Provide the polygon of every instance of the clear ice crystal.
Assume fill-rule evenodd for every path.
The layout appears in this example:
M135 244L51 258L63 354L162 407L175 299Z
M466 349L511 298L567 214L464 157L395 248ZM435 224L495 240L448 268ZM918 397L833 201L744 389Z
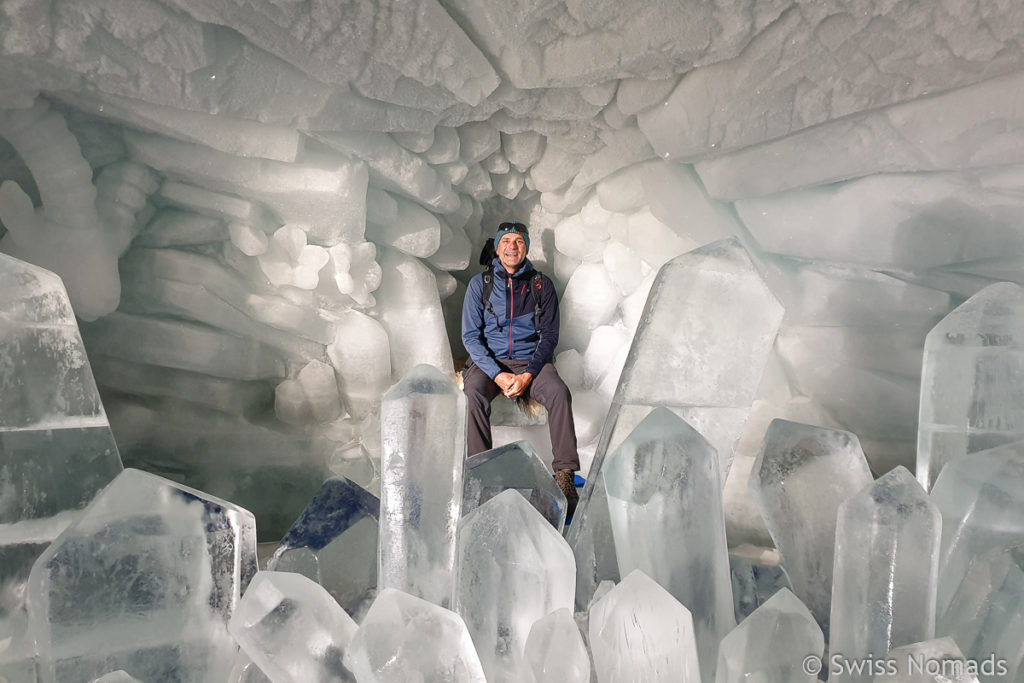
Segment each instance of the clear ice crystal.
M552 479L549 468L528 441L519 441L468 457L465 464L463 505L462 514L466 515L506 489L514 489L520 492L549 523L561 534L566 517L566 498Z

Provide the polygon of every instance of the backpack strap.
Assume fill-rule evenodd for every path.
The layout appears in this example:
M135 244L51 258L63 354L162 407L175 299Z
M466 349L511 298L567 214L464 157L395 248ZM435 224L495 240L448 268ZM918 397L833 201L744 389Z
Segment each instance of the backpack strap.
M489 268L482 273L482 285L481 296L482 302L487 311L497 320L497 316L490 301L490 296L493 289L493 273Z
M543 291L543 278L541 272L535 272L535 273L532 279L532 285L534 292L534 299L535 303L534 314L534 324L535 330L539 332L541 328L540 324L541 316L541 295Z

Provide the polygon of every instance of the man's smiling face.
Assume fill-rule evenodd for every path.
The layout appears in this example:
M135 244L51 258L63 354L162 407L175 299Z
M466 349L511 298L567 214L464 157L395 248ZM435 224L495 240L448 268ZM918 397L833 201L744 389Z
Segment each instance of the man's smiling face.
M507 233L501 237L496 249L501 265L510 273L515 273L526 259L526 246L524 238L519 233Z

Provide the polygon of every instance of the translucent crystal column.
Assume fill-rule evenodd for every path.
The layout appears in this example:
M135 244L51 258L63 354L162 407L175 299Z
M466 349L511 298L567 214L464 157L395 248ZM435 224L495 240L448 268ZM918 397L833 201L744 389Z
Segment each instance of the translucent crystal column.
M354 618L359 618L375 596L377 583L377 562L379 498L344 477L335 477L327 480L281 541L267 564L267 569L300 573L319 583Z
M890 683L978 683L980 667L975 666L982 663L977 661L969 664L954 640L947 636L894 648L885 658L885 669L876 676L876 680L880 679ZM1002 680L1013 680L1012 675Z
M972 559L994 549L1024 544L1024 443L1017 442L955 460L946 466L936 481L930 497L942 515L942 535L937 602L938 615L945 612L963 578Z
M552 477L550 469L528 441L517 441L467 458L464 480L463 515L467 514L502 491L510 488L519 491L555 529L561 532L564 526L566 511L566 499Z
M1024 289L1020 285L1004 282L987 286L951 312L928 333L925 343L921 390L917 461L917 477L928 490L933 486L941 469L951 461L968 453L984 450L1024 438Z
M532 671L535 683L589 683L591 671L590 658L577 625L570 608L561 608L536 621L530 630L525 647L525 657Z
M601 580L619 578L605 501L606 495L601 470L605 455L616 448L640 421L657 406L670 408L703 435L718 451L723 482L783 316L783 308L764 283L745 249L733 238L716 242L670 260L658 271L631 346L597 448L588 483L567 536L577 558L577 608L585 608Z
M722 640L718 655L718 662L715 683L744 683L755 680L761 683L814 683L818 676L801 668L804 658L810 656L822 656L825 642L822 632L811 612L790 590L783 588L758 608Z
M980 662L990 656L1003 661L1007 672L1002 680L1016 680L1024 658L1024 545L1010 548L995 548L973 559L948 608L937 620L936 635L951 636L958 642L964 644L964 656Z
M636 569L594 604L590 611L589 635L598 683L630 683L637 680L646 683L700 683L701 679L693 627L690 612L657 583Z
M411 370L383 396L381 415L382 437L380 526L378 576L378 588L395 588L443 606L451 605L454 576L457 532L463 492L463 471L466 448L466 408L464 394L444 375L433 366L419 365Z
M823 428L777 419L770 423L749 480L750 492L757 503L791 582L793 591L813 613L827 638L831 598L836 516L839 505L871 483L872 476L858 438L850 432Z
M256 571L255 522L251 513L228 502L147 473L129 469L118 476L49 547L34 564L28 586L29 627L40 653L40 680L44 682L87 680L120 668L142 681L173 680L201 682L226 679L237 649L226 628L241 595Z
M735 625L717 453L703 437L673 412L665 408L658 408L648 414L607 459L603 473L619 571L628 573L638 568L662 586L691 611L703 676L709 680L713 675L719 642Z
M459 529L458 568L454 608L465 620L490 683L522 681L530 669L524 658L526 640L534 623L555 610L572 608L575 594L575 564L571 549L561 535L518 491L509 489L502 492L465 516Z
M348 672L343 663L344 654L358 626L324 588L305 576L288 572L263 571L257 573L239 603L238 608L229 623L229 631L244 651L268 677L277 683L301 683L344 680Z
M446 683L487 683L471 638L464 622L458 614L421 599L393 589L383 589L367 613L346 652L345 664L354 674L359 683L408 683L412 681L442 681Z
M13 638L0 661L30 655L31 646L23 640L26 622L23 587L32 564L52 540L65 529L83 507L123 469L92 374L72 308L60 278L51 272L0 253L0 483L0 586L6 586L0 605L0 639Z
M935 596L941 521L938 509L928 500L927 494L909 471L900 465L842 504L837 515L831 618L830 658L840 656L847 662L881 656L894 647L931 639L935 629ZM842 681L871 680L867 676L845 668L829 678Z

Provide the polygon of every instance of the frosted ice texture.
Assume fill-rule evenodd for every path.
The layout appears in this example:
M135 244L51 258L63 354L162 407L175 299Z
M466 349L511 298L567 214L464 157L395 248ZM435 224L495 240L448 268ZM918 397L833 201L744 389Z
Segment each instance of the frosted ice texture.
M888 654L885 659L892 663L892 669L887 669L884 673L885 680L894 683L978 683L977 669L971 667L955 641L947 636L894 648ZM973 663L978 664L984 658L979 658Z
M1014 680L1024 661L1024 546L997 547L973 558L948 607L937 621L936 635L950 636L963 646L964 656L977 661L982 661L991 656L1006 663L1006 680Z
M640 421L657 406L669 408L696 429L718 452L723 482L783 316L783 309L757 272L746 251L735 238L718 241L672 259L663 266L654 280L603 428L588 483L567 537L577 557L577 607L585 607L600 580L618 578L601 470L605 454L617 447Z
M506 489L514 489L520 492L541 515L561 534L564 527L566 508L565 496L554 482L549 468L528 441L518 441L468 457L465 464L462 515L466 515Z
M640 570L635 570L591 606L589 632L596 676L599 683L625 683L638 680L653 683L698 683L701 679L691 613L664 589Z
M462 501L466 430L466 398L450 379L430 365L417 365L384 395L381 411L382 452L381 459L381 493L378 580L379 588L395 588L443 606L451 605L456 561L456 541Z
M1021 346L1024 335L1024 289L1016 284L1004 282L987 286L954 310L929 332L925 344L921 392L917 474L923 485L930 490L944 465L968 453L984 450L1024 438L1024 423L1019 418L1021 408L1024 404L1024 350Z
M720 640L735 626L727 547L722 509L718 455L705 439L683 420L666 408L655 408L606 459L603 473L619 571L627 574L637 569L657 582L691 612L704 679L712 677Z
M832 592L832 579L837 509L842 503L872 482L872 475L856 435L846 431L821 428L775 418L769 425L749 479L750 491L757 503L791 582L793 592L811 611L824 633L828 635L828 623Z
M715 683L742 683L753 680L765 683L814 683L818 676L801 669L802 660L809 655L822 656L825 642L821 629L808 609L790 590L783 588L758 608L746 619L723 638L719 651Z
M288 572L260 571L253 577L228 625L229 631L244 651L274 683L329 683L354 680L343 663L345 651L357 629L356 623L320 585L305 576Z
M590 657L572 612L571 608L560 608L536 621L531 628L526 642L524 655L532 671L535 683L589 683L591 674Z
M0 583L8 597L0 603L0 638L15 637L10 655L19 650L27 656L30 646L20 641L24 630L24 587L33 561L91 499L123 469L63 283L55 274L0 253Z
M507 489L466 515L460 524L454 610L462 616L471 635L488 681L522 681L530 668L524 657L525 645L533 623L557 609L572 609L575 593L575 564L571 549L561 535L527 500L519 491Z
M942 538L937 599L938 615L946 611L972 560L996 548L1006 548L1024 544L1024 443L1016 442L952 461L942 470L929 497L942 514Z
M47 549L33 567L28 586L29 628L38 649L41 682L87 681L118 668L142 680L206 681L226 678L236 649L225 628L256 569L255 522L251 513L232 504L150 474L130 469L123 471Z
M830 633L830 657L840 654L849 661L875 657L896 647L931 639L935 633L935 591L937 583L938 554L942 523L939 511L910 472L898 466L843 503L837 513ZM835 680L865 680L864 675L845 669Z
M345 663L360 683L407 683L411 681L436 681L440 683L487 683L480 662L464 620L457 614L434 604L388 587L382 590L361 623L346 652Z
M344 477L332 477L326 481L285 535L267 563L267 570L293 571L307 576L324 587L333 599L355 618L361 615L375 596L377 583L377 547L379 528L380 501L377 497Z

